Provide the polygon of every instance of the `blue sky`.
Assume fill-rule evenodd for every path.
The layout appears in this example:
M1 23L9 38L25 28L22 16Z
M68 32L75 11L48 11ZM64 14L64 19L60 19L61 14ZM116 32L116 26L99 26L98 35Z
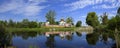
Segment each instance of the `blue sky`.
M86 20L87 13L92 12L96 12L98 16L102 15L105 11L106 12L108 13L108 17L111 18L113 15L114 17L118 8L119 6L120 8L120 0L0 0L0 20L7 20L12 19L14 21L22 21L24 19L29 19L31 21L45 22L46 20L45 15L49 10L53 10L56 11L56 21L58 21L62 18L66 19L68 17L72 17L74 21L74 23L75 23L80 20L82 21L82 25L86 25L85 22L85 18Z

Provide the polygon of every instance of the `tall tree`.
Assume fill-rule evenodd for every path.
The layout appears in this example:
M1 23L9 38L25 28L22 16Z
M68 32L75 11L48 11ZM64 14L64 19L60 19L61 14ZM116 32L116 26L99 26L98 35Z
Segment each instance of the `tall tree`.
M72 24L73 22L73 21L72 17L68 17L66 20L66 23L68 23Z
M95 27L99 25L98 17L97 16L95 12L90 12L87 14L86 23L89 25Z
M10 19L8 25L10 27L14 27L15 25L15 24L12 19Z
M5 32L5 27L2 21L0 21L0 33Z
M117 29L120 30L120 6L117 11L117 15L114 17L113 17L109 20L108 27L109 29L113 30Z
M55 11L52 10L48 11L48 13L46 15L47 20L51 23L49 24L55 24L55 18L56 14Z
M116 26L117 28L116 22L117 24L116 17L113 17L109 20L108 25L108 29L113 30L115 30Z
M34 28L38 27L38 26L37 22L33 21L29 22L29 28Z
M22 23L21 21L22 27L27 28L29 27L29 20L27 19L23 19Z
M82 22L80 21L79 20L76 24L76 27L81 27Z
M7 27L7 21L5 20L6 21L1 21L0 19L0 24L3 24L3 26Z
M120 16L120 6L117 11L117 15Z
M101 16L102 20L102 24L105 25L109 24L108 23L108 16L106 12L102 15L104 16Z

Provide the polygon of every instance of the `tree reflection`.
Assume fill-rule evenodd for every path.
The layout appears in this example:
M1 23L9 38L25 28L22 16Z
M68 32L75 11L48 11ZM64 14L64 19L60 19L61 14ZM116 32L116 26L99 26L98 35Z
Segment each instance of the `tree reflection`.
M116 48L120 48L120 33L117 31L116 30L114 35L116 40Z
M55 40L54 39L55 35L49 35L51 36L47 37L46 46L50 48L54 48L54 44Z
M80 37L82 36L82 34L78 32L76 32L76 35Z
M6 48L8 46L12 46L12 41L11 43L12 39L12 35L11 35L8 33L4 32L0 32L0 48Z
M92 45L96 45L96 43L99 38L98 39L99 35L95 33L91 34L88 34L86 37L86 41L87 39L88 44Z
M103 33L102 36L102 40L106 45L109 37L110 36L106 33Z
M20 36L24 39L26 40L30 37L34 38L35 37L37 36L37 32L14 32L13 35L16 36L14 35L19 36Z
M110 44L110 42L114 44L114 38L113 33L107 32L95 32L91 34L88 34L86 37L86 41L87 39L88 44L92 45L96 45L97 42L100 42L105 44L106 45ZM113 47L116 45L114 45L110 46ZM113 40L108 40L110 38ZM118 40L118 42L119 42L119 41ZM115 47L115 48L116 48L117 47Z
M73 39L72 35L66 35L66 39L68 40L72 40Z

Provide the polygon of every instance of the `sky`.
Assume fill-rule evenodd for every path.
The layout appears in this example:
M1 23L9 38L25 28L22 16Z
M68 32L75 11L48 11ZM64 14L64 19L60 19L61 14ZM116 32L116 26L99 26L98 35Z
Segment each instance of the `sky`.
M120 6L120 0L0 0L0 20L8 20L12 19L14 21L22 21L24 19L29 19L31 21L45 22L46 20L45 16L46 14L49 10L54 10L56 13L55 19L56 21L60 21L60 19L66 19L68 17L72 17L74 22L75 23L80 20L81 22L82 20L82 25L84 26L86 25L85 21L86 23L86 19L87 13L92 12L96 12L96 13L98 16L98 18L101 14L102 16L104 12L107 12L108 14L108 18L110 18L116 15L117 10Z

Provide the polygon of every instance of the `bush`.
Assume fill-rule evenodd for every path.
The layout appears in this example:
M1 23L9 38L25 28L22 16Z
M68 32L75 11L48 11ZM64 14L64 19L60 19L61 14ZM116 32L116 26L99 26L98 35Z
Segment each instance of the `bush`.
M0 24L0 32L5 32L5 28L3 24Z
M80 21L79 20L76 24L76 27L81 27L82 22Z

